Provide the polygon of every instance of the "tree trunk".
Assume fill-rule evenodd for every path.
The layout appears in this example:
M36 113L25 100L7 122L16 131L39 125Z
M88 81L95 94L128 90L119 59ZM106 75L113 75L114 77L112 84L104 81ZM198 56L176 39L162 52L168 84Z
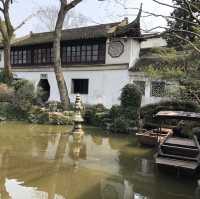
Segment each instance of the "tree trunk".
M58 17L55 30L53 49L54 53L54 70L56 77L59 90L60 95L60 99L64 110L67 110L68 106L70 103L67 87L65 82L63 73L61 63L61 55L60 50L61 52L60 45L61 37L63 22L64 24L65 13L64 8L61 6Z
M8 82L8 84L12 82L13 78L11 66L11 47L10 42L5 42L4 45L4 66L5 80L7 84Z

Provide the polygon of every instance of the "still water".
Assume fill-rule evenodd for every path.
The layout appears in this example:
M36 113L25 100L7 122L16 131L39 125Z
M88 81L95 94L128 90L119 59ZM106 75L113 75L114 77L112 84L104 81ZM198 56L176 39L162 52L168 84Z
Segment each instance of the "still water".
M131 136L115 136L106 134L95 128L85 128L85 135L82 142L77 145L69 133L72 128L49 126L31 125L27 124L12 122L0 123L0 199L200 199L200 189L197 185L196 179L184 178L180 179L171 175L161 174L154 168L153 161L153 153L151 150L139 147L135 138Z

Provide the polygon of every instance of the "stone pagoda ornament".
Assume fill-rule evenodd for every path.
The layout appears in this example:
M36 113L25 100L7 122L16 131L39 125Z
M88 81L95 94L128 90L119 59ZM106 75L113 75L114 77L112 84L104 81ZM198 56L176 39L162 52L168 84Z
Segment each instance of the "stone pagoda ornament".
M83 107L80 95L78 94L76 97L74 109L76 109L73 111L75 111L73 120L74 122L74 127L72 131L73 139L73 149L72 149L74 161L74 167L77 168L78 168L78 164L79 160L80 150L83 138L84 132L82 128L83 118L81 114L81 112L83 109Z
M79 140L81 140L79 139L83 136L84 132L82 129L82 124L84 120L83 119L82 115L81 114L82 109L83 111L83 107L80 95L78 94L76 97L74 109L75 109L74 117L73 119L74 123L74 127L72 132L74 139Z

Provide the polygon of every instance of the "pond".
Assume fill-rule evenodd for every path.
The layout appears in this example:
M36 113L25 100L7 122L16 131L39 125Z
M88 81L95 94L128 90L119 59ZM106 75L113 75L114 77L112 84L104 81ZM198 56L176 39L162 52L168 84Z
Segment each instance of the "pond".
M72 127L62 127L38 125L33 125L15 122L0 123L0 199L99 199L195 199L200 198L200 190L195 179L176 178L175 176L158 172L154 167L153 162L153 151L139 146L136 140L133 136L111 135L105 133L98 129L91 127L85 128L85 135L83 141L78 147L74 143L71 135L69 133Z

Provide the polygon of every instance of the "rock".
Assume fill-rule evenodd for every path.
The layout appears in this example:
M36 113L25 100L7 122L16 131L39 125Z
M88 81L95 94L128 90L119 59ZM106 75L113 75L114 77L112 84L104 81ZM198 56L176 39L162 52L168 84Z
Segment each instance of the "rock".
M73 124L72 117L68 116L66 116L62 113L58 112L50 112L49 115L49 124L64 125L69 125Z
M72 111L58 112L50 112L47 108L33 107L33 108L29 114L29 118L28 118L31 123L47 124L60 125L69 125L73 124L73 120L72 122L73 117L73 113Z
M4 121L8 118L5 117L0 117L0 122Z

